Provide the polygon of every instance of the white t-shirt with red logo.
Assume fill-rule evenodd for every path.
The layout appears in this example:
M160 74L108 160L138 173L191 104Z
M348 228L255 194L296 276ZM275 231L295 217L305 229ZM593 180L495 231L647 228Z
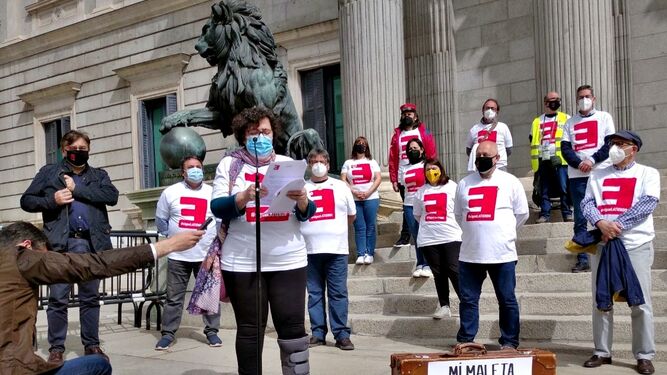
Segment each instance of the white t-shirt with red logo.
M155 216L168 221L168 237L183 231L196 230L205 222L208 217L214 217L210 209L210 203L212 187L204 183L196 190L191 189L184 181L168 186L162 193L158 201ZM217 234L217 225L210 223L203 238L193 247L185 251L179 252L173 252L168 255L168 259L191 262L199 262L203 260L207 253L210 245Z
M307 266L307 261L305 243L300 231L300 223L292 211L279 214L275 214L265 217L261 217L261 241L262 271L278 271L295 269ZM247 203L244 215L231 220L227 236L223 244L222 255L222 269L226 271L241 272L255 272L256 249L255 244L255 205L253 201ZM212 199L229 196L229 172L232 162L232 157L228 156L222 159L217 168L213 186ZM242 170L233 183L232 195L241 192L254 183L255 179L255 167L244 163ZM260 183L268 169L268 165L259 168ZM287 156L276 155L276 161L293 160ZM260 212L266 211L269 206L260 206Z
M417 242L418 247L434 245L457 241L461 241L462 231L455 219L454 212L455 200L457 185L453 180L449 180L446 185L433 186L427 183L417 191L415 198L413 208L413 213L415 217L420 217L419 224L419 231Z
M405 206L413 206L416 193L423 186L425 182L424 169L424 162L420 162L415 164L408 166L403 175L400 181L403 186L405 186L405 196L403 204Z
M490 131L494 124L489 124L477 123L471 128L466 141L466 147L472 149L473 146L481 141L488 140L496 142L500 158L497 163L497 167L506 167L508 164L508 159L506 149L513 147L513 140L508 126L502 122L497 122L495 128ZM471 154L471 158L474 158L475 154Z
M375 160L370 160L364 157L360 159L349 159L345 161L341 169L341 174L343 173L347 174L347 178L353 190L360 191L366 191L370 189L373 184L375 173L382 172L378 164ZM379 199L379 194L377 188L371 195L366 198L366 200ZM355 197L354 200L361 200Z
M400 132L398 144L399 152L398 179L399 182L403 180L403 174L410 165L407 155L407 144L411 139L417 138L422 141L420 132L418 128Z
M346 183L330 177L326 181L318 183L308 180L305 186L310 200L314 202L317 208L315 214L307 221L301 223L301 231L305 240L308 254L349 254L348 237L348 215L356 215L356 206L351 192Z
M459 260L472 263L504 263L517 260L516 244L517 234L517 216L522 217L522 224L528 216L528 206L525 191L520 181L514 176L501 170L496 169L489 179L484 179L477 173L473 173L460 180L456 194L455 215L463 233Z
M660 199L660 176L656 169L636 163L631 168L621 171L612 166L592 171L586 191L586 198L594 197L597 208L605 220L612 221L631 207L643 196L652 196ZM655 234L652 213L642 223L621 232L620 238L627 249L632 249L653 240Z
M585 161L601 148L604 144L604 138L608 135L615 133L615 129L612 117L609 113L597 110L591 115L585 118L578 113L568 120L564 128L562 141L570 142L573 150L582 161ZM590 173L581 172L579 169L568 166L568 178L577 178L588 177ZM607 160L594 164L594 169L602 169L611 165L611 161Z

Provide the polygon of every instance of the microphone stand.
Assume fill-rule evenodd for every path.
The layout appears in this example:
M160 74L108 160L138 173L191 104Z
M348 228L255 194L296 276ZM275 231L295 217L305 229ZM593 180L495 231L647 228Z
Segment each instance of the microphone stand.
M256 363L258 374L262 375L262 355L261 351L262 333L262 309L261 260L261 242L260 219L260 192L259 169L259 165L257 149L256 147L257 137L253 137L253 141L255 148L255 157L256 163L255 167L256 171L255 176L255 214L256 236L256 270L257 286L256 291L257 319L257 332Z

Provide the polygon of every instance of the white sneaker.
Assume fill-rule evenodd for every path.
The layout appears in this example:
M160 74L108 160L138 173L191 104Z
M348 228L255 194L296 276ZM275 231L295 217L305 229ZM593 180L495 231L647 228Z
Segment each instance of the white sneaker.
M412 275L413 278L418 278L422 276L422 266L417 266L413 272Z
M364 264L364 260L365 256L359 256L356 261L355 264L359 265L363 265Z
M364 255L363 259L363 263L369 265L373 263L374 259L374 257L369 255Z
M441 306L437 308L436 309L432 316L434 320L435 319L438 320L442 319L446 317L451 317L451 311L449 306Z
M433 274L429 266L423 266L422 270L421 271L421 277L430 278L434 277L433 276Z

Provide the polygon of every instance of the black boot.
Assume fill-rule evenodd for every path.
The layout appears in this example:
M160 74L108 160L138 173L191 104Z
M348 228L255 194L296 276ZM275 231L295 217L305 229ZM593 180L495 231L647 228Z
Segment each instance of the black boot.
M309 337L307 336L297 339L285 340L279 339L277 340L280 350L282 366L282 371L283 375L306 375L310 374L309 367Z

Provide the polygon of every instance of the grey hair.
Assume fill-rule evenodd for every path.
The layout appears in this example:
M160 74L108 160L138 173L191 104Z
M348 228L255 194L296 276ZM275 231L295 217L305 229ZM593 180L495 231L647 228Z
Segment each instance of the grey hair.
M311 160L320 155L324 157L328 165L330 162L330 158L329 154L325 149L319 148L315 148L308 153L307 158L309 164Z

